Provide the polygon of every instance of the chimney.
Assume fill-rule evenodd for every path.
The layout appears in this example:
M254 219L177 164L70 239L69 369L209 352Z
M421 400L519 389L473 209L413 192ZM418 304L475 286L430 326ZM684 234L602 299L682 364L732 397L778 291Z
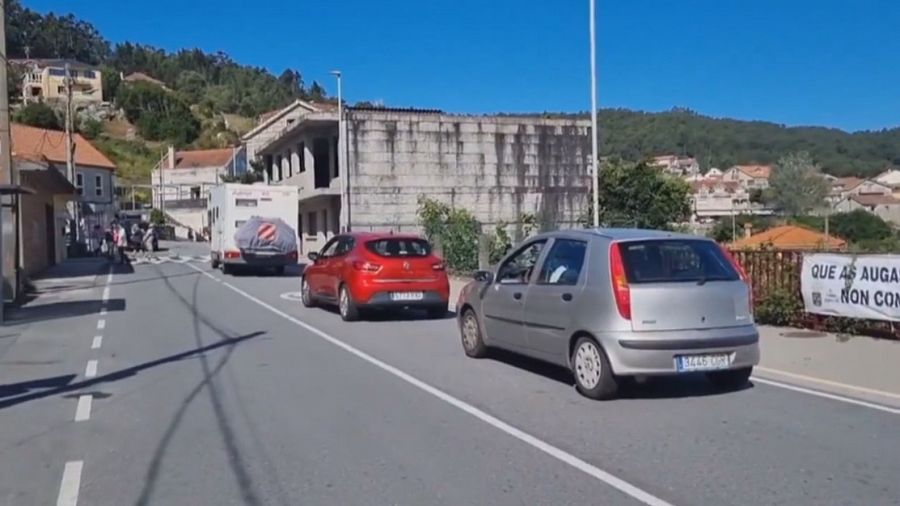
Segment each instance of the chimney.
M175 167L176 161L175 154L175 150L174 146L170 145L168 148L168 168L170 169L174 169Z
M744 224L744 238L749 238L752 234L752 223L748 222Z

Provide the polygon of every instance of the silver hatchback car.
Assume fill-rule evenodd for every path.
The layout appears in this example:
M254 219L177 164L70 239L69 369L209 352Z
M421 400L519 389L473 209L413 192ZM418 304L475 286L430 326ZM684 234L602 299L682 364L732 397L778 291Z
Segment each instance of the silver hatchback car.
M705 372L711 382L724 388L737 388L745 384L759 360L758 333L753 320L751 292L745 273L728 252L709 239L690 235L638 229L601 229L551 232L532 237L508 254L493 271L479 271L475 280L462 290L457 306L463 349L469 357L484 357L491 347L501 348L571 368L579 391L592 399L606 399L615 397L621 377Z

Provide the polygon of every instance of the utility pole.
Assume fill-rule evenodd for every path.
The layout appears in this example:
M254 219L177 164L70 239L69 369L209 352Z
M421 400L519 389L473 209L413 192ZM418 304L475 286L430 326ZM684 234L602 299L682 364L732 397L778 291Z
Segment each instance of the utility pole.
M591 156L592 172L592 193L593 227L598 229L599 225L599 153L598 148L599 140L597 102L596 49L596 0L589 0L590 8L590 44L591 92L592 152Z
M347 173L349 165L348 165L343 147L346 141L344 133L344 116L342 94L342 74L340 70L335 70L330 73L337 78L338 105L338 152L336 155L338 158L338 169L340 181L340 203L341 207L339 215L339 228L341 233L349 231L349 198L348 185L349 179Z
M72 135L73 125L72 96L72 82L69 65L67 62L64 68L65 75L64 79L66 96L65 107L65 136L67 176L71 184L76 186L76 178L74 164L74 144ZM76 194L76 198L70 203L70 215L73 221L73 225L70 232L72 243L77 245L79 237L79 209L81 202L81 196Z
M10 131L10 120L8 98L8 87L7 78L8 64L6 56L5 15L6 0L0 0L0 182L13 184ZM2 206L0 206L0 323L5 322L5 269L6 257L2 242L3 233Z

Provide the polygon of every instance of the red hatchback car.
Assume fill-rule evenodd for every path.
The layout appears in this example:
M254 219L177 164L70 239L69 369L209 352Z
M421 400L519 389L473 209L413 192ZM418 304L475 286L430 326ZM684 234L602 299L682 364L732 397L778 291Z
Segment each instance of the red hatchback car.
M301 283L301 299L305 307L312 307L320 303L336 304L344 321L358 320L361 310L372 308L421 308L427 310L429 317L436 318L444 316L448 310L449 282L442 259L434 255L429 242L418 236L381 233L351 233L336 236L327 242L320 252L308 254L312 263L305 268Z

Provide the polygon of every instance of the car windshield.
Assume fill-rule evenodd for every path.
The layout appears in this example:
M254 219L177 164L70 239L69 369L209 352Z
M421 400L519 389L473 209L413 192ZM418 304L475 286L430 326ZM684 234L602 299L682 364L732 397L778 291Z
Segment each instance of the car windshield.
M375 254L384 257L425 257L429 255L431 251L431 247L427 241L423 239L407 238L388 238L369 241L365 243L366 249Z
M636 283L731 281L739 279L739 275L716 244L708 240L661 240L626 242L620 244L623 261L629 282Z

